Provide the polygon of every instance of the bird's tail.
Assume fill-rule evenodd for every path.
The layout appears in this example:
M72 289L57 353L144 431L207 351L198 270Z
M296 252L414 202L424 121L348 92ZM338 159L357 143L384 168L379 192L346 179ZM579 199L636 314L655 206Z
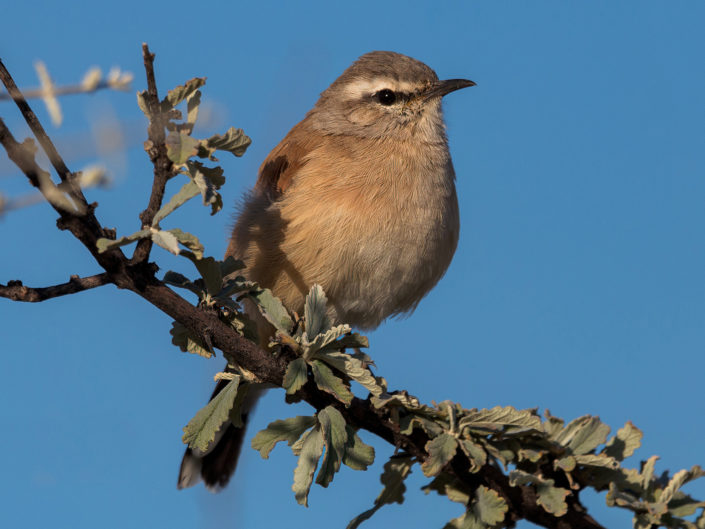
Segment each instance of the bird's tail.
M242 413L242 427L235 427L229 422L224 425L223 432L211 451L205 454L196 454L191 448L187 448L182 459L177 485L178 489L188 488L203 480L207 489L213 492L217 492L225 487L228 483L235 471L244 439L248 413Z

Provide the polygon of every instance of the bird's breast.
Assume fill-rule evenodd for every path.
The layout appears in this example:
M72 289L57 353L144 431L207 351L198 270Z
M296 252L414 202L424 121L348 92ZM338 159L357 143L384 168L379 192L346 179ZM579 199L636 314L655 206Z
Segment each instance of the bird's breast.
M349 151L334 159L314 153L284 198L273 206L282 219L280 244L282 264L272 287L294 311L302 307L303 295L313 283L320 283L328 295L338 321L362 328L372 328L391 315L409 312L445 273L456 247L459 228L458 209L452 165L445 145L421 152L406 145L398 145L391 149L374 149L351 156Z

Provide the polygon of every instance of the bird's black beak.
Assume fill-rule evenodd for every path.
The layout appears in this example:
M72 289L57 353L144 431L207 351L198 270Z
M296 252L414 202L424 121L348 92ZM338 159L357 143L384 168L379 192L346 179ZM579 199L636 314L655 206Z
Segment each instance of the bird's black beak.
M470 80L462 79L451 79L447 80L442 80L435 83L427 90L423 96L424 100L428 100L436 97L440 97L457 90L477 85L476 83Z

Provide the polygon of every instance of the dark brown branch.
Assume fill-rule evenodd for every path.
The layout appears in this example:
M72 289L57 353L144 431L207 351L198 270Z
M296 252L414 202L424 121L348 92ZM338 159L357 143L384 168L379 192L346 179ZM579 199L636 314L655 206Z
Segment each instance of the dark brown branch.
M102 273L93 276L82 278L76 275L72 275L69 281L65 283L48 287L31 288L23 285L21 281L9 281L7 285L0 285L0 297L8 298L14 301L29 302L40 302L49 299L79 292L112 283L107 273Z
M151 226L154 216L160 208L164 198L166 183L174 174L173 164L167 155L165 128L165 117L162 112L155 79L154 64L155 55L149 51L146 42L142 47L148 88L146 94L145 100L150 111L148 133L148 141L145 145L146 150L152 162L154 169L154 175L152 188L147 208L139 216L142 226ZM145 262L148 258L152 247L152 239L142 239L138 243L132 258L133 263Z

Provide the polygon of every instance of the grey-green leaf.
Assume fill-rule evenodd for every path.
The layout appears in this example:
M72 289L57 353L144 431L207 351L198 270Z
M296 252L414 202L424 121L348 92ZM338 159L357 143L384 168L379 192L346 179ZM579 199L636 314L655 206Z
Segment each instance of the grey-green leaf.
M283 305L281 301L272 294L271 290L265 288L250 293L250 297L254 300L264 317L278 330L290 334L293 328L294 323L285 307Z
M275 421L269 424L265 429L258 432L252 440L251 444L254 449L259 451L262 458L267 459L271 451L278 442L286 440L290 447L298 440L305 431L316 424L316 418L312 416L298 416L287 419Z
M166 272L163 278L163 281L168 284L180 288L187 289L202 298L205 292L203 288L200 287L181 274L170 270Z
M555 483L553 479L545 479L535 475L519 470L512 470L509 474L509 481L511 486L519 486L531 483L535 485L538 495L537 503L547 512L552 514L557 517L564 515L567 511L567 504L564 499L571 493L568 490L554 486Z
M204 282L205 283L207 292L212 295L216 295L221 291L223 277L221 271L220 261L218 261L212 257L207 257L203 258L201 251L201 256L187 253L183 254L187 256L196 267Z
M497 406L491 409L472 410L465 414L459 421L459 429L468 428L473 431L481 433L492 433L502 431L506 434L522 433L531 430L539 430L542 428L540 418L531 410L518 410L511 406L503 407Z
M479 519L490 527L503 521L508 508L506 501L495 491L481 485L476 489L472 509Z
M223 169L219 167L206 167L201 162L195 161L187 161L186 165L189 175L201 194L204 206L211 205L211 216L221 210L223 205L222 198L217 191L225 182Z
M323 437L320 431L320 427L317 425L309 431L305 433L301 445L301 449L297 465L294 471L294 481L292 487L297 502L302 505L308 506L308 496L313 480L314 474L323 450Z
M187 352L207 358L213 357L214 352L210 349L198 338L193 336L187 328L178 322L174 321L170 333L172 336L172 343L180 348L182 352Z
M302 358L297 358L288 364L283 381L283 387L289 395L295 394L307 381L307 373L308 371L306 361Z
M438 474L448 462L452 459L456 452L457 448L457 441L455 437L447 433L442 433L427 442L425 448L428 453L428 457L421 466L422 470L426 476L430 477Z
M578 455L586 454L605 442L610 430L609 426L601 422L598 417L584 416L571 421L556 437L556 441L570 450L573 454Z
M143 238L147 238L151 236L151 233L149 229L144 229L127 236L125 236L115 240L104 238L99 238L96 242L96 246L99 252L102 253L108 250L126 245Z
M151 233L151 238L154 243L172 253L176 255L180 254L179 242L176 236L172 233L168 231L160 230L152 228Z
M315 360L310 363L312 370L315 383L320 389L329 393L345 404L350 404L353 398L353 395L348 388L343 380L334 374L328 366L319 360Z
M180 102L193 96L197 92L199 88L205 85L206 79L204 78L194 78L187 81L184 85L180 85L168 92L166 98L161 102L163 112L167 111L177 106Z
M240 379L240 377L236 375L206 406L201 409L187 425L184 429L183 441L188 444L191 448L203 452L207 452L215 438L215 435L228 419L230 411L237 395Z
M329 406L318 412L318 419L325 448L325 452L316 481L319 484L324 487L328 486L332 480L334 475L340 468L345 450L345 446L347 442L347 432L345 420L340 412L332 406Z
M167 216L190 199L199 194L199 188L193 181L189 181L171 198L167 204L163 205L155 215L152 224L153 227L158 227L159 223Z
M364 443L352 427L346 426L348 440L345 446L345 452L343 458L343 463L351 468L355 470L367 470L367 467L374 462L375 452L373 447Z
M194 253L197 259L202 259L204 247L200 242L197 237L187 232L184 232L178 228L167 230L167 232L174 236L179 243L186 247ZM163 233L163 231L159 233Z
M376 396L382 395L386 388L381 379L375 377L365 363L360 359L350 354L336 351L323 352L318 351L314 357L332 366L360 384Z
M198 151L199 141L193 138L185 132L182 131L178 132L172 130L166 138L167 156L175 165L182 165L191 157L197 154Z
M459 439L458 443L462 451L463 451L470 461L470 472L475 473L486 463L487 455L484 449L479 445L467 439Z
M610 439L603 451L605 455L612 457L620 461L632 455L636 449L640 447L643 433L629 421L625 425L625 426L618 430L616 436Z
M229 152L238 157L242 156L251 143L251 139L245 135L242 129L238 129L231 127L225 134L221 135L217 134L205 140L207 148Z
M329 329L331 324L327 314L327 299L321 286L316 283L311 289L305 300L304 314L306 325L306 332L309 340L313 340L313 338Z

